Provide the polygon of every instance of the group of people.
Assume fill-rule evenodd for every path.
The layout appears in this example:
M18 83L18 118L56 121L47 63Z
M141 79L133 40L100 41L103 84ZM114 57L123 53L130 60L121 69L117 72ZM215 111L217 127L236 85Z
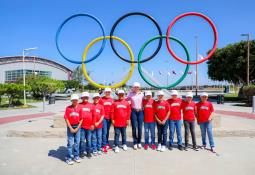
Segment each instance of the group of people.
M208 135L211 151L215 153L215 148L212 130L212 114L214 110L212 103L208 101L208 94L203 92L200 96L200 102L196 103L193 100L193 96L192 92L188 92L184 100L178 97L178 91L172 90L170 99L164 99L164 91L157 91L157 97L154 101L151 90L143 93L140 89L140 84L135 82L130 92L126 95L124 90L120 89L116 91L118 98L114 100L111 96L111 88L105 88L102 98L99 93L92 94L93 103L89 102L90 93L84 91L80 96L77 94L72 94L71 99L71 105L67 107L64 116L67 126L67 142L68 153L66 162L71 165L75 162L81 162L80 158L96 156L107 152L112 149L109 143L109 136L110 126L114 125L114 145L113 149L115 153L119 152L121 147L125 151L129 150L126 144L126 127L131 123L132 128L133 150L142 149L142 133L144 124L144 144L143 146L145 150L150 149L165 152L167 145L167 132L169 127L169 150L173 150L175 130L176 129L178 149L182 151L188 149L189 141L189 132L191 132L193 149L198 151L196 140L195 129L196 121L200 125L202 140L202 149L205 149L207 145L206 140L206 135ZM182 123L184 123L185 134L185 142L183 148L182 137ZM157 126L157 134L158 142L157 147L155 141L155 132ZM120 146L119 138L121 134L122 140L122 145ZM82 102L78 103L81 97Z

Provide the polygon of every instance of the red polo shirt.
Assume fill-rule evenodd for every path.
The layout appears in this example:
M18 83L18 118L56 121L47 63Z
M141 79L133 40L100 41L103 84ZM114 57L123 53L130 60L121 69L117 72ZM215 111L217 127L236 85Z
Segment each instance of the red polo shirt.
M68 120L71 125L75 125L79 124L79 123L82 119L82 115L79 105L78 105L75 107L74 108L71 104L70 106L67 106L65 111L64 118L64 119Z
M182 99L178 98L174 100L172 99L168 99L167 101L169 104L171 108L171 113L169 117L170 120L181 120L181 109Z
M210 121L209 120L209 118L212 112L214 112L214 109L212 103L208 101L204 102L200 102L196 104L197 108L198 117L197 121L198 119L198 123L202 123Z
M149 123L155 122L154 110L153 105L154 101L153 99L147 100L148 99L143 99L142 106L143 104L144 114L144 122Z
M103 115L104 117L104 107L100 104L94 104L94 123L98 122L101 118ZM103 126L103 121L96 127L97 128L102 128Z
M105 96L101 98L100 97L99 104L103 105L105 114L104 113L104 118L106 119L110 119L111 115L110 117L111 109L111 107L114 101L111 97L107 98Z
M195 120L196 104L196 103L192 101L191 103L186 102L188 101L183 101L182 104L181 108L182 108L183 115L183 119L187 121L193 121Z
M93 120L94 114L93 116L94 112L94 105L88 102L82 102L84 103L80 103L81 113L82 111L83 121L81 127L87 130L90 130L91 126L95 125L94 124L94 118Z
M117 100L113 103L111 111L111 119L114 120L114 126L117 127L126 127L127 125L127 119L128 121L130 119L131 109L130 105L127 101L123 99L124 100Z
M167 101L163 100L164 101L155 101L154 104L154 111L157 116L158 119L162 121L166 118L166 116L170 109L170 107Z

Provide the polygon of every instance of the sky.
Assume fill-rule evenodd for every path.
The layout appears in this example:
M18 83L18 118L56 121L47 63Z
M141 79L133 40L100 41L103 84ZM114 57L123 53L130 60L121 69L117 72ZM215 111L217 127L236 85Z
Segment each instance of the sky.
M243 33L250 33L253 38L255 35L255 10L254 12L255 2L252 0L226 0L222 1L218 0L74 0L0 0L0 37L1 41L0 48L0 57L8 56L21 55L23 48L38 47L38 50L32 51L27 55L41 57L53 60L66 66L72 70L79 65L66 61L58 52L55 43L55 36L58 28L65 19L75 14L85 13L90 14L98 18L102 23L104 27L106 35L109 35L113 25L118 18L127 13L134 12L142 12L152 16L158 23L164 35L166 34L167 28L172 20L180 14L188 12L196 12L203 13L211 19L217 28L219 39L218 48L247 39L239 35ZM69 58L75 60L80 61L87 45L94 39L103 35L97 23L91 19L84 17L78 17L66 24L60 34L59 45L64 54ZM174 25L170 36L177 38L187 47L192 62L196 59L196 47L195 36L198 36L198 51L200 55L206 56L208 50L212 48L214 40L212 29L206 21L198 17L193 16L184 18L179 21ZM125 77L131 65L119 59L112 50L108 39L106 45L101 55L94 61L86 64L86 68L91 72L91 78L98 83L105 83L118 82ZM124 40L131 47L136 61L142 44L159 34L154 24L146 18L141 16L132 16L123 20L116 28L114 35ZM170 55L166 48L165 39L163 39L163 44L158 54L151 60L141 65L156 80L164 85L173 83L183 75L186 65L178 62ZM213 82L208 78L207 71L207 63L198 64L198 70L199 84L222 84L218 82ZM179 57L186 59L186 55L183 48L179 44L172 40L170 40L172 48ZM145 49L142 58L150 56L155 50L159 40L155 40L148 45ZM180 85L190 85L195 83L195 66L191 66L192 75L188 75ZM127 49L118 41L114 41L118 52L127 59L130 59ZM90 48L86 59L90 58L96 54L102 45L101 41L95 44ZM128 84L138 81L145 85L138 72L136 64L132 78L128 82ZM175 71L176 75L172 73Z

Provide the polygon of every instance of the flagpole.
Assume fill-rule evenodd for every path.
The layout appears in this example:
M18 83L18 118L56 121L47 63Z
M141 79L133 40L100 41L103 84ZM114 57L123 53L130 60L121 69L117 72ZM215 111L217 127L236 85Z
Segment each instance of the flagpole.
M196 64L196 90L195 93L197 97L198 94L198 64ZM196 44L196 61L198 61L198 36L195 36Z

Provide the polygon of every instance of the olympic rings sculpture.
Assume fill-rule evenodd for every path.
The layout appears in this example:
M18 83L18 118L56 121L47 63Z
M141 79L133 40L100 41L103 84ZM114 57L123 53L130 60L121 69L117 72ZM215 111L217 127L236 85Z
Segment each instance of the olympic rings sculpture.
M101 21L92 15L88 14L79 14L73 15L68 18L62 22L56 33L55 41L57 49L61 56L68 61L75 64L82 64L82 69L85 79L92 85L98 88L104 88L108 87L113 88L117 88L123 86L132 76L135 67L134 63L138 63L138 71L142 79L149 85L156 88L162 89L166 89L171 88L176 86L184 80L188 73L190 65L202 63L207 60L213 55L217 48L218 42L218 33L216 28L212 20L203 14L195 12L190 12L182 14L176 17L170 24L167 29L166 36L163 36L160 28L158 24L154 18L144 13L138 12L131 12L133 13L128 13L119 18L114 24L110 32L109 36L105 36L105 31ZM200 17L205 20L209 23L213 30L214 38L214 42L213 47L206 57L198 61L190 61L190 58L188 50L184 44L179 40L175 38L170 36L171 30L175 23L186 16L195 16ZM87 17L92 19L99 25L102 32L103 36L97 38L90 42L86 47L83 53L82 61L77 61L73 59L66 57L61 50L59 46L59 36L65 24L69 22L72 19L77 17ZM106 42L106 40L110 40L110 44L115 54L122 60L131 64L130 69L128 74L121 82L111 85L104 85L97 83L91 79L87 72L86 64L94 60L101 54L104 49ZM168 51L176 60L186 65L185 71L183 75L175 83L164 86L156 85L154 84L144 76L142 71L141 64L150 60L155 57L161 48L163 39L165 39ZM137 61L135 61L133 53L130 47L125 41L118 37L114 36L114 32L118 24L124 19L130 16L138 16L142 16L148 19L154 23L158 31L158 35L153 37L144 43L139 52ZM176 55L171 48L170 44L169 39L174 41L181 45L185 52L186 56L186 61ZM158 47L149 58L142 59L142 55L145 48L154 40L159 40ZM118 53L114 45L113 40L116 40L126 47L128 51L130 56L130 60L126 59ZM97 42L103 40L101 47L97 53L92 57L88 59L86 58L89 49Z

